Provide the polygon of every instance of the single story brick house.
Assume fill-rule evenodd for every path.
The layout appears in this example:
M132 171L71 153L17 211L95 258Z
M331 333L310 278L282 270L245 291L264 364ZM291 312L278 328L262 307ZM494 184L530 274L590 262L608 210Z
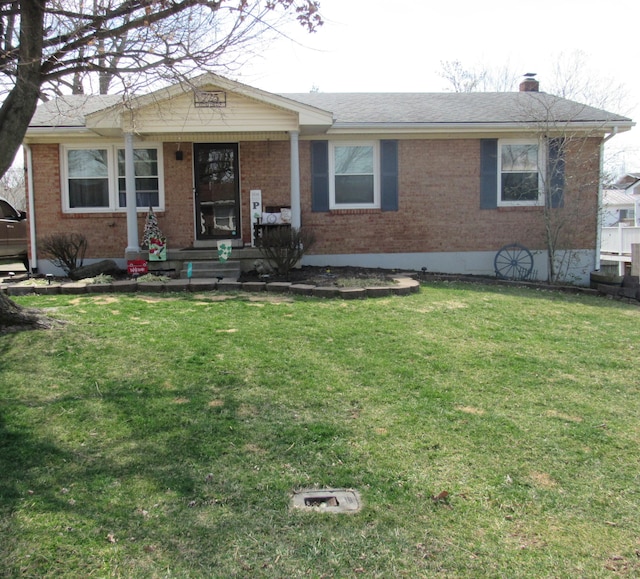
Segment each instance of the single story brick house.
M567 275L579 283L588 283L589 272L598 267L598 214L603 141L635 124L630 119L540 92L536 79L527 78L516 93L344 93L273 94L208 73L187 82L124 101L122 96L69 96L40 105L24 138L27 173L32 265L45 274L56 270L39 249L38 240L58 232L82 232L88 239L87 261L111 258L124 266L127 260L146 256L139 244L150 205L168 242L169 263L179 261L181 251L214 249L219 239L232 239L234 259L242 260L244 270L253 268L255 221L311 228L317 240L302 264L325 266L345 265L493 275L495 254L506 244L517 243L530 249L535 261L532 277L547 278L546 214L555 210L565 222L559 256L571 251L572 259Z

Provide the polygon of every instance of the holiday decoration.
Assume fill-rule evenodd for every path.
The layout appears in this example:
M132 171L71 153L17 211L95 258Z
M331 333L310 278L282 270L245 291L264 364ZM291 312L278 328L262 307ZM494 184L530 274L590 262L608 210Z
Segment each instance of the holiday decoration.
M149 249L149 261L166 261L166 238L160 230L157 219L151 207L145 221L145 223L142 244Z

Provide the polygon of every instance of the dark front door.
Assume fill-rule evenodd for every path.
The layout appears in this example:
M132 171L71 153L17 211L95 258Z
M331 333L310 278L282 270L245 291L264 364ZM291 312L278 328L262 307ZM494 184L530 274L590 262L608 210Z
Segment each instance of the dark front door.
M238 144L194 144L195 199L196 213L196 236L198 240L239 238L241 234L240 227L240 205L238 167Z

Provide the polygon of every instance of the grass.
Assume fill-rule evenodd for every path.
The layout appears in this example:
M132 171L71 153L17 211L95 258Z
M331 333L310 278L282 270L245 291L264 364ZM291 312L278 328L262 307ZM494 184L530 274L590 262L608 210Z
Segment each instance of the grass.
M640 308L586 296L459 284L430 284L412 296L356 301L220 294L176 295L25 296L15 301L44 309L68 323L53 331L0 335L0 577L399 577L591 577L636 576L640 573L640 366ZM362 511L351 516L289 510L292 490L323 487L356 488L365 500Z

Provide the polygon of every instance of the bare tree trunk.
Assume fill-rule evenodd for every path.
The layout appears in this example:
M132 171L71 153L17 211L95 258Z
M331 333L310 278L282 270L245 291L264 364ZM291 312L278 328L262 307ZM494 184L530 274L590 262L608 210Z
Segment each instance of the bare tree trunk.
M42 81L41 66L43 51L43 28L46 0L23 0L20 4L20 42L15 85L9 93L0 110L0 175L4 174L8 168L12 165L16 152L21 144L29 123L36 109Z
M16 304L3 293L0 293L0 334L9 331L19 329L27 329L46 328L51 326L35 312L27 310Z

